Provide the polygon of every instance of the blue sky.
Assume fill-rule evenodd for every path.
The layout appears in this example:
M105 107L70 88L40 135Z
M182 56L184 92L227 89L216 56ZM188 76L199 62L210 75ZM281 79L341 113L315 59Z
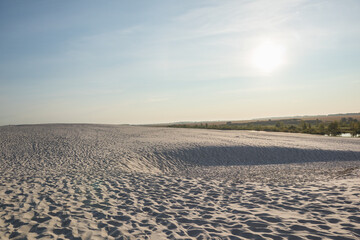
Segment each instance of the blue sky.
M334 1L312 1L308 0L280 1L261 0L257 1L159 1L18 1L2 0L0 7L0 125L30 123L78 122L95 123L149 123L209 120L232 120L262 117L349 112L360 112L360 2L356 0ZM267 73L257 68L252 61L255 50L265 42L271 42L285 49L281 65Z

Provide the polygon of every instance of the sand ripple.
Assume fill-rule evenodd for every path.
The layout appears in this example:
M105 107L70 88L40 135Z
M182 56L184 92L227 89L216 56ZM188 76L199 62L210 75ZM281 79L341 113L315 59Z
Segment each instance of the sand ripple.
M139 174L124 173L118 176L99 177L99 178L71 176L24 179L1 180L1 219L0 226L1 238L27 237L31 239L52 239L58 237L72 239L117 239L124 236L134 239L186 239L190 237L199 239L355 239L360 236L360 182L356 180L342 180L304 184L300 186L276 184L228 183L223 182Z

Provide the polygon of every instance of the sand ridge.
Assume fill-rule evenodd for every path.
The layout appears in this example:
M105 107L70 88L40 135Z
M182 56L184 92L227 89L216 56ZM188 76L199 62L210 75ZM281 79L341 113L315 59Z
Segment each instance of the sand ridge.
M303 134L275 133L244 131L222 131L214 130L158 128L108 125L60 124L32 125L0 127L1 164L0 170L4 172L23 171L30 173L41 171L65 171L72 170L78 172L124 171L135 172L162 173L177 170L183 170L195 166L227 166L277 164L287 164L311 162L358 161L360 157L360 139L333 138Z

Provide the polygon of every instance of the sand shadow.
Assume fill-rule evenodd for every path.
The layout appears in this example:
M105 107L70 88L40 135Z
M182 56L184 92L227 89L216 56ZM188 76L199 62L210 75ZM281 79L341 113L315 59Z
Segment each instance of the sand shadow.
M279 164L299 163L320 162L347 161L360 161L360 152L348 151L321 150L319 149L304 149L280 147L265 147L243 146L206 146L204 147L200 147L184 149L179 149L176 151L162 152L163 157L191 165L210 166L248 165Z

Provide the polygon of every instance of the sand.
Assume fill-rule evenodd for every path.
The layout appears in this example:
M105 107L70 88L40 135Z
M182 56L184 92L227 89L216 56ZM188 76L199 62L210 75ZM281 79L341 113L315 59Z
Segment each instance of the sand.
M0 126L0 239L360 239L360 139L317 136L302 134L275 133L244 131L226 131L195 129L179 129L108 125L48 124L48 125Z

